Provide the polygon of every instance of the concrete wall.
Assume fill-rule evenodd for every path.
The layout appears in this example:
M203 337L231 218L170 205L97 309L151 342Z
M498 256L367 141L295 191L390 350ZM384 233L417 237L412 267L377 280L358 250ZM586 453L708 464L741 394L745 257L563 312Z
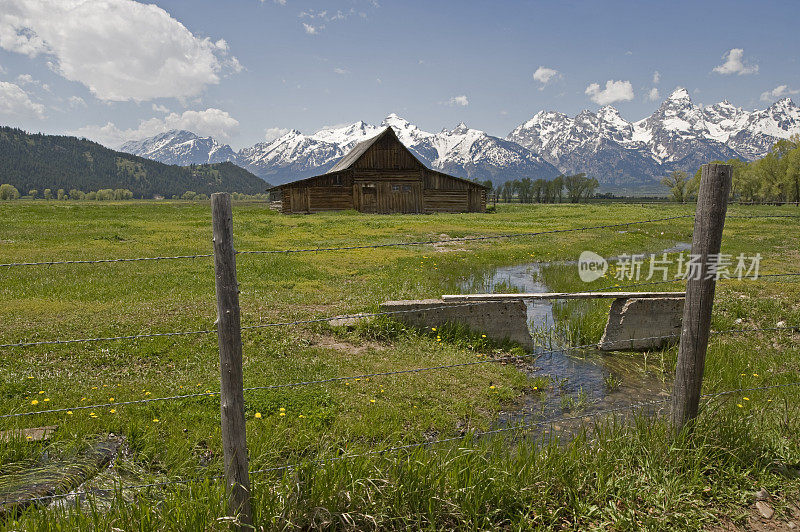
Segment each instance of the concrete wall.
M684 301L683 297L666 297L662 298L618 298L612 303L606 328L598 347L602 350L641 350L656 349L678 343L681 329ZM652 338L668 336L664 338Z
M428 299L424 300L390 301L381 304L381 311L416 310L416 312L410 312L393 315L394 319L413 326L422 327L435 327L450 323L467 325L471 330L485 334L489 338L500 341L511 340L527 348L533 348L533 342L528 328L527 317L527 307L523 301L493 301L480 304L466 305L462 302L446 302L440 299Z

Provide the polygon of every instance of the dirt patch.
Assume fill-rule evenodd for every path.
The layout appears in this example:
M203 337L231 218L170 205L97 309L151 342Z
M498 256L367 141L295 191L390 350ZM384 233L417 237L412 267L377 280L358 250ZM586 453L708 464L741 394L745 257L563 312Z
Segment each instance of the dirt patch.
M360 345L356 345L336 337L326 335L324 336L317 336L312 339L310 345L312 346L335 350L357 355L361 355L366 354L369 350L384 351L387 347L375 342L367 341Z
M464 241L455 241L453 242L448 242L434 243L433 246L435 252L455 252L457 251L462 252L469 251L468 249L460 247L453 247L455 246L462 245ZM438 236L438 240L448 240L452 238L448 235L443 233Z
M756 501L747 508L748 517L746 523L742 525L737 525L730 518L725 517L717 524L707 529L711 532L742 532L793 531L800 530L800 507L797 503L789 504L784 515L780 517L772 513L773 508L769 499L761 501ZM767 519L767 515L772 516Z

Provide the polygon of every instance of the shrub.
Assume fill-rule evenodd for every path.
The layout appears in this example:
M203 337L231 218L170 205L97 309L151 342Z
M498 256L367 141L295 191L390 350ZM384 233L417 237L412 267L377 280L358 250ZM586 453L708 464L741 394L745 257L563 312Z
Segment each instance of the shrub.
M0 200L10 200L19 199L20 195L19 191L12 185L8 184L2 184L0 187Z

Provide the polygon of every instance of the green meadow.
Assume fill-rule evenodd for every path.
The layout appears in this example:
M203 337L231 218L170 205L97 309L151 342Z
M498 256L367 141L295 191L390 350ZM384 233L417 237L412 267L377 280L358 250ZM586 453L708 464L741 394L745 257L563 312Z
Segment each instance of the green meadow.
M757 489L769 490L778 521L795 520L800 489L800 386L735 393L705 401L694 433L674 439L663 418L640 415L594 417L575 437L510 431L488 438L472 434L496 428L497 415L524 395L536 396L556 383L492 360L522 353L518 347L490 342L479 334L451 327L440 331L411 329L385 317L347 328L318 323L275 326L243 330L244 387L251 388L477 361L484 362L466 367L244 392L251 471L299 463L298 467L252 474L254 515L257 529L441 529L695 530L724 524L745 525ZM124 439L123 450L99 481L112 492L77 505L36 505L4 517L0 527L10 530L227 530L223 484L209 480L130 490L126 486L217 476L222 472L217 335L192 335L0 348L0 415L103 404L108 406L0 419L0 431L58 425L50 439L36 443L17 436L0 441L0 493L15 466L72 458L111 432ZM243 326L300 321L335 315L376 311L382 301L438 297L503 266L534 262L574 261L584 249L606 256L656 252L692 239L691 217L622 227L444 244L276 254L238 254L237 265ZM0 344L215 329L214 263L212 257L133 262L0 267ZM242 251L320 248L546 231L691 215L694 206L670 204L500 205L494 213L417 216L381 216L347 212L302 216L279 215L260 202L234 202L235 249ZM211 254L210 205L206 202L124 202L16 201L0 203L0 263ZM703 393L797 382L800 371L800 335L789 330L713 335L708 353ZM724 254L761 254L761 274L800 272L800 218L737 218L752 215L800 215L798 207L733 205L722 238ZM712 327L716 330L800 325L800 276L718 283ZM557 309L557 328L572 346L599 340L608 303L572 302ZM580 282L576 269L546 267L541 274L555 291L587 290L624 283L608 275L590 284ZM677 347L648 355L667 384L674 370ZM382 449L460 436L464 439L378 453ZM209 395L119 406L126 401L205 393ZM680 289L678 282L653 289Z

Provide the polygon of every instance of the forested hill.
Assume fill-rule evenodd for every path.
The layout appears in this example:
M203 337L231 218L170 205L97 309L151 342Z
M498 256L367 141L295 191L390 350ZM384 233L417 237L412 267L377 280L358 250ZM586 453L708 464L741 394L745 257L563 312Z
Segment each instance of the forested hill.
M229 162L213 164L182 166L168 165L126 153L114 151L92 141L75 137L32 134L11 127L0 127L0 183L8 183L14 186L23 194L32 189L77 189L85 192L103 189L128 189L138 198L151 198L157 195L169 197L189 191L208 194L221 191L255 194L265 192L270 185L253 174Z

